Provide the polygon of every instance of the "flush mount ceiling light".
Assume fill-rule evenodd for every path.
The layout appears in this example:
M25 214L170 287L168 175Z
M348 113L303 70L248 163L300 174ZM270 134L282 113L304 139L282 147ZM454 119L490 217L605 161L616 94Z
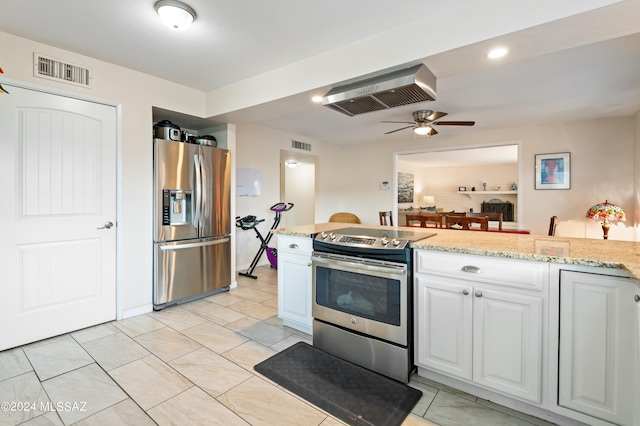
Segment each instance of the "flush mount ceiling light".
M169 27L176 30L186 30L195 19L196 17L196 13L192 8L185 4L175 0L160 0L155 4L155 8L161 19L164 24Z

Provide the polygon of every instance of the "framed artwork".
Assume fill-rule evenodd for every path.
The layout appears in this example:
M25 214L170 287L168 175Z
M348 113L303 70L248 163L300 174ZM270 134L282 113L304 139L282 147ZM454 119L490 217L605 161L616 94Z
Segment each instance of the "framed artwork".
M554 189L570 189L570 153L554 153L550 154L535 154L535 190Z
M413 203L414 199L414 174L409 173L398 172L398 203Z

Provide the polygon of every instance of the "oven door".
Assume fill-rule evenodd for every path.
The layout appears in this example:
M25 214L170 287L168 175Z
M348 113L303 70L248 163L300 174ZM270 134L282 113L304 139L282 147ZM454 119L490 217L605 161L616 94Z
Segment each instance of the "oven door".
M312 257L313 295L312 315L315 319L369 336L404 346L408 346L407 315L408 296L407 281L407 264L333 254L314 252Z

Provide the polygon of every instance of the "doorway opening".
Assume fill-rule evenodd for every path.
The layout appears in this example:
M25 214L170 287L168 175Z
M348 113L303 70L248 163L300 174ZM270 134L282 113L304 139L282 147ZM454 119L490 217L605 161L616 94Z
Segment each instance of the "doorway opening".
M280 179L281 185L280 190L281 200L284 202L292 203L296 206L287 213L286 217L283 216L283 226L290 227L294 226L307 225L315 223L315 215L317 179L318 156L286 150L280 150Z
M482 212L486 202L502 202L513 205L513 220L504 225L509 228L517 228L521 204L518 189L520 182L520 142L511 142L500 145L432 150L416 152L398 153L394 154L394 201L398 217L408 210L424 208L424 200L428 199L431 209L435 203L437 210L448 211ZM408 203L398 199L398 173L413 177L413 200Z

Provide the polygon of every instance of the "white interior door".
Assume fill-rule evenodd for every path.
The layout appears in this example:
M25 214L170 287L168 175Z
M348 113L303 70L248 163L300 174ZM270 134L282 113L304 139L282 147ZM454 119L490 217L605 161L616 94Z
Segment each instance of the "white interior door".
M0 205L2 275L0 320L3 330L0 336L0 350L12 347L115 319L116 175L116 108L109 106L2 84L10 94L0 94L0 177L2 195ZM108 223L114 223L113 227L103 227Z

